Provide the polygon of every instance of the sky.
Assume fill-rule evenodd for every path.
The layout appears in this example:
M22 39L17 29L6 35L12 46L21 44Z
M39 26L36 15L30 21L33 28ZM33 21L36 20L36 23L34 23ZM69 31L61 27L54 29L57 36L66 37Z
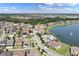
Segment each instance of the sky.
M79 14L79 4L77 3L0 3L0 13L72 13Z

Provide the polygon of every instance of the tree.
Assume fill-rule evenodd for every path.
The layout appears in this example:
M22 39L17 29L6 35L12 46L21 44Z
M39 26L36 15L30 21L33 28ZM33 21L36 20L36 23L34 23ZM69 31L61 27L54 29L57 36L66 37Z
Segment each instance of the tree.
M43 45L45 43L43 39L42 41Z
M45 53L45 50L43 48L41 51L41 54Z
M10 40L10 38L11 37L7 36L4 38Z
M1 50L0 48L0 55L3 51L2 48Z
M38 47L39 52L40 51L40 47Z
M6 48L6 52L9 52L8 48L7 50Z
M32 43L32 47L34 47L34 43Z
M21 30L19 30L17 31L18 37L20 37L22 36Z
M38 36L41 37L41 34L37 33Z
M13 37L14 42L13 43L13 49L15 45L15 34Z
M41 54L43 54L43 51L41 51Z
M24 41L22 41L22 48L24 44Z
M42 49L43 52L46 52L44 51L46 50Z
M25 53L25 56L27 56L27 50Z

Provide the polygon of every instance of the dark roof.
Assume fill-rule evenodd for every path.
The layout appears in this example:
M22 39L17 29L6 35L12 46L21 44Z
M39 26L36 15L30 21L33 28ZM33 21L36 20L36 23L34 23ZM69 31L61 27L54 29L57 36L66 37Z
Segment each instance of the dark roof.
M0 55L1 56L12 56L13 52L2 52Z
M8 40L2 40L4 41L0 41L0 46L5 46L5 45L7 41Z
M5 44L6 42L6 40L2 40L4 41L0 41L0 44Z

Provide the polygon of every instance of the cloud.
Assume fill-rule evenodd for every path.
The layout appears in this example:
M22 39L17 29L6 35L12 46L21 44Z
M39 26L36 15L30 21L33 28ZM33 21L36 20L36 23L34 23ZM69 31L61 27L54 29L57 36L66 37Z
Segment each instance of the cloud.
M70 3L67 5L71 6L75 6L79 3Z
M44 7L42 5L38 5L39 9L40 8Z
M43 3L46 5L54 5L54 3Z
M38 6L39 9L30 10L28 9L17 9L17 8L13 6L9 7L8 6L0 7L0 13L79 13L79 8L76 9L75 7L74 9L70 7L61 7L65 5L64 4L58 3L46 3L46 5L41 4L39 5ZM78 4L73 3L75 4L73 4L67 3L69 4L65 4L69 6L74 6ZM54 7L50 7L55 5L60 7L62 8Z
M79 13L79 8L74 8L74 9L70 7L61 7L63 8L52 7L40 5L39 8L40 8L39 12L44 13ZM60 4L57 5L62 6L63 4L62 5Z
M4 6L5 7L0 7L0 13L16 13L18 11L13 5L12 7Z
M0 7L0 8L5 9L9 7L3 6L5 7Z
M62 6L67 6L65 5L70 6L75 6L79 3L44 3L45 5L50 6L55 6L53 5Z
M45 3L46 6L56 6L54 5L60 6L64 6L64 3Z
M0 9L16 9L14 6L10 7L6 6L2 7L0 7Z
M51 6L57 5L60 6L64 6L65 3L45 3L46 5Z
M64 6L64 4L63 3L59 3L56 5L60 6Z
M10 9L17 9L15 7L11 7Z

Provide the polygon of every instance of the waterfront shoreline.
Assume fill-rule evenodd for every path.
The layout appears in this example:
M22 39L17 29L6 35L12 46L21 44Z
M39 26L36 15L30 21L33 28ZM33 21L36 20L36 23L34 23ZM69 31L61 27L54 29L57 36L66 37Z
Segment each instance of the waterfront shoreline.
M48 32L50 32L50 34L48 34L54 36L55 38L58 39L59 41L61 42L61 47L59 49L56 49L54 50L54 48L50 48L52 50L60 54L64 55L64 56L70 56L70 52L69 49L71 48L71 46L60 41L59 38L56 37L56 36L54 36L53 34L51 34L50 29L55 28L55 27L58 27L62 25L56 25L56 26L48 26L47 30L48 30ZM61 50L65 48L67 50L67 48L68 48L67 54L63 53ZM65 26L65 24L63 26ZM60 50L60 51L57 51ZM66 51L63 51L66 52ZM68 47L66 48L66 47Z

